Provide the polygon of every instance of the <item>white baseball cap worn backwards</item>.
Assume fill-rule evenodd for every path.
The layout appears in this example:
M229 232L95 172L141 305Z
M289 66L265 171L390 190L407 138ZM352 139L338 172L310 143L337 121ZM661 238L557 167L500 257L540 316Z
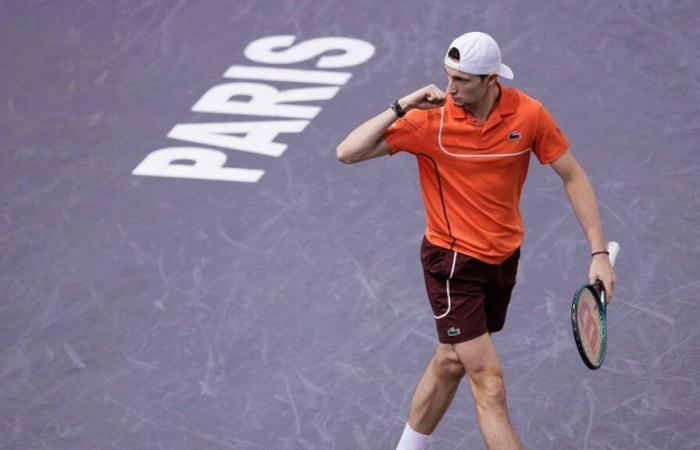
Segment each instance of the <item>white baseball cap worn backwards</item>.
M470 32L460 36L453 41L449 47L444 60L446 66L459 71L474 75L481 75L496 74L507 79L513 79L514 75L512 70L506 65L501 62L501 55L499 46L491 36L485 33L479 32Z

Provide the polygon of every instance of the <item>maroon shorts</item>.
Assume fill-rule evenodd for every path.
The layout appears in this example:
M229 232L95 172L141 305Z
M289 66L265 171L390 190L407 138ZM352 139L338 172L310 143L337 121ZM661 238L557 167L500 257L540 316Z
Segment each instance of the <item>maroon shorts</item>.
M475 338L487 332L496 332L503 328L512 290L515 285L518 261L520 253L519 248L501 264L495 265L486 263L469 256L434 245L424 237L421 247L421 256L427 292L436 322L438 338L441 343L453 344Z

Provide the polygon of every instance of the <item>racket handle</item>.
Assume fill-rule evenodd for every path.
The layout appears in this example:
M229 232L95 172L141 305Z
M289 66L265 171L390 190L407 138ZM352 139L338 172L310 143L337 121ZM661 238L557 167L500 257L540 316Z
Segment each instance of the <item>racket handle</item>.
M614 241L610 241L607 245L607 249L609 253L609 257L611 265L614 265L617 257L620 250L620 247L618 243Z

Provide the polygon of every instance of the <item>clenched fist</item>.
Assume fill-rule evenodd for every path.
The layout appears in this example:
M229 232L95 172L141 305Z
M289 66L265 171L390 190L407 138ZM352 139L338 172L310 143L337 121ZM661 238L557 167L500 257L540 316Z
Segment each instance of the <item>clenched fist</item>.
M400 99L399 102L402 108L406 111L415 108L427 110L441 106L445 103L446 97L445 93L434 84L430 84Z

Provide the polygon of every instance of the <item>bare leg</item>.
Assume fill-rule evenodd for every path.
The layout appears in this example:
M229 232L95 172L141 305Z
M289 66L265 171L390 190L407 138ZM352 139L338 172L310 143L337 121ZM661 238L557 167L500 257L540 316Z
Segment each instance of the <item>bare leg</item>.
M509 420L506 403L506 395L501 366L494 346L489 335L485 334L478 338L453 345L455 350L459 357L469 378L472 393L475 403L477 414L482 436L489 450L522 450L522 445Z
M412 402L409 418L409 424L413 430L423 434L432 434L449 406L457 390L465 371L452 345L439 344L436 352L429 364L416 388Z

